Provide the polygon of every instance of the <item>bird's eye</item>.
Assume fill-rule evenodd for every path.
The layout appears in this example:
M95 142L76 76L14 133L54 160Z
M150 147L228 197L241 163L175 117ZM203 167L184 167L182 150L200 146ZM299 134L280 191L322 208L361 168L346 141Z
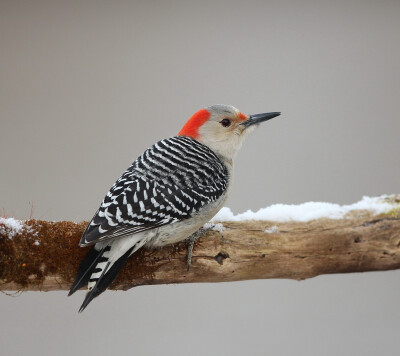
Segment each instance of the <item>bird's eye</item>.
M231 124L231 120L227 118L226 118L222 120L221 119L220 124L224 127L229 127Z

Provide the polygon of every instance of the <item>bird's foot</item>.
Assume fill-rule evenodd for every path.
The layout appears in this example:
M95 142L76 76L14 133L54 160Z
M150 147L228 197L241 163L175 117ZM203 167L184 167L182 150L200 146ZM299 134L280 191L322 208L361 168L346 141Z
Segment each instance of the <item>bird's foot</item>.
M195 242L201 237L204 235L214 227L213 223L210 227L203 227L201 228L186 239L188 245L187 262L187 271L189 271L191 266L192 254Z

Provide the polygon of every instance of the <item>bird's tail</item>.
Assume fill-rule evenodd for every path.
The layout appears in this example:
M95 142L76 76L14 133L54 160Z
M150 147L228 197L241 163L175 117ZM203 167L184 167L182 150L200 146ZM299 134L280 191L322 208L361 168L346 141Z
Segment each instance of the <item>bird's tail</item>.
M81 262L76 276L74 281L69 292L68 296L70 296L83 286L88 284L93 270L95 269L97 262L103 262L102 256L111 250L111 246L109 245L101 249L94 247L89 251Z
M80 266L74 282L68 295L72 295L78 289L87 284L88 287L86 297L78 312L82 312L93 299L105 291L114 280L127 261L129 256L144 244L144 241L137 241L133 244L123 238L122 240L114 241L101 249L97 250L96 247L92 248L85 257Z
M113 263L111 259L103 254L100 262L98 262L90 277L88 284L88 290L85 298L78 312L82 312L93 299L105 291L108 287L114 280L127 261L129 256L130 256L134 247L132 247L127 251L119 258Z

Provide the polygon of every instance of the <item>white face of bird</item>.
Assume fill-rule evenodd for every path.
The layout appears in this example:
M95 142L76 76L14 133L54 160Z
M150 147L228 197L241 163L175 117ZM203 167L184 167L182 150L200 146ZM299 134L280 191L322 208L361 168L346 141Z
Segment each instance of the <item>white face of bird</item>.
M215 153L229 160L233 158L241 146L245 137L256 127L254 126L247 128L241 124L249 117L232 106L220 105L215 105L207 108L210 113L210 118L198 129L199 135L198 140L212 149Z
M281 113L272 113L253 115L245 115L233 106L223 105L213 105L196 113L185 125L179 134L190 136L209 147L218 155L225 160L231 161L241 146L244 139L258 124L279 115Z

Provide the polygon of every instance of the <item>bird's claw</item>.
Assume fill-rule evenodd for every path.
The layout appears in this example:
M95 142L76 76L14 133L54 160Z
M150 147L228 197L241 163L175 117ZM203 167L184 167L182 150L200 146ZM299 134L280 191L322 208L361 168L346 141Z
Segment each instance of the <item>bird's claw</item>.
M213 225L209 226L211 227L201 228L197 231L187 238L188 249L187 258L187 271L189 271L191 266L192 255L195 242L198 239L204 235L213 228Z

